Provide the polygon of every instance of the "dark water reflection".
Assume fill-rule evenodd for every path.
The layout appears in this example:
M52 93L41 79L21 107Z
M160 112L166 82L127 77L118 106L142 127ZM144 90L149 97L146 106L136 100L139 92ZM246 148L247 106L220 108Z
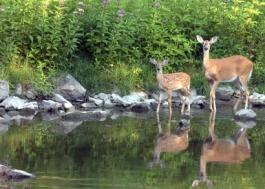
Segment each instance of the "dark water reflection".
M249 128L240 128L233 119L234 113L231 107L219 107L212 123L209 110L197 110L191 109L191 115L190 126L179 127L179 122L181 118L177 109L173 111L172 117L169 116L167 111L160 111L158 118L155 113L137 114L133 117L121 116L114 120L109 117L104 121L100 122L86 121L67 134L53 130L54 121L37 122L30 126L26 125L9 125L8 131L0 136L0 157L1 161L8 153L9 157L9 163L12 167L36 174L37 178L20 183L6 183L17 188L175 188L192 188L193 180L209 180L215 188L265 188L264 178L265 174L264 167L264 136L265 132L264 123L264 109L253 109L257 114L256 126ZM216 148L216 143L222 145L221 138L230 139L232 135L236 136L229 143L235 143L221 148L215 156L205 162L204 174L200 174L201 164L201 157L205 157ZM207 182L200 182L196 188L207 188ZM229 159L232 155L233 162Z

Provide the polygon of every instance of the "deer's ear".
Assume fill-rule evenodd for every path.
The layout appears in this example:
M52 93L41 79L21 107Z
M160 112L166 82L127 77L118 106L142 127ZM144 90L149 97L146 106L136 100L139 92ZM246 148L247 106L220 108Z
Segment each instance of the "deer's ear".
M218 36L214 36L210 41L210 44L212 44L216 42L218 38Z
M150 62L154 64L156 64L157 63L155 59L151 58L150 57Z
M193 187L199 186L198 185L200 181L198 180L194 180L192 184L192 188Z
M199 43L203 43L204 40L203 39L200 35L196 35L197 40Z
M168 63L169 62L169 58L167 59L165 59L162 63L162 65L164 65Z

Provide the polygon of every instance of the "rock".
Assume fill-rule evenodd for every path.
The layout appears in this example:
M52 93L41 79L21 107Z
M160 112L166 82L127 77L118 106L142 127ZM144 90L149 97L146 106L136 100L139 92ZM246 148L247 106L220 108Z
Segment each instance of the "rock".
M10 111L20 109L22 109L26 101L27 100L21 99L20 98L13 96L11 96L7 98L1 103L0 102L0 106L4 107L5 109Z
M65 110L70 111L75 110L75 108L72 104L72 103L67 100L59 94L54 94L54 101L60 103L61 103Z
M75 110L75 108L70 102L67 102L63 103L63 106L66 111L71 111Z
M97 111L85 111L87 112L76 111L69 113L67 113L61 117L65 120L83 120L81 121L90 120L95 120L102 121L106 119L107 115L108 114L104 111L100 111L96 110Z
M190 114L191 113L185 113L180 115L180 119L190 120L192 117Z
M0 79L0 92L1 90L0 95L0 101L2 101L8 97L9 97L9 87L8 83Z
M60 94L62 96L66 99L70 101L83 101L85 97L86 93L86 89L76 80L72 76L68 74L66 77L58 81L58 84L56 89L56 93Z
M81 104L81 108L83 108L85 110L96 108L97 108L97 105L93 102L86 102L88 103L83 103Z
M256 126L256 121L248 120L242 121L244 120L239 120L241 121L235 121L238 126L244 128L254 128L252 127Z
M131 103L124 100L118 95L113 93L110 97L111 102L114 103L118 106L123 107L127 107L131 105Z
M141 113L150 111L149 110L149 106L146 104L137 104L133 105L133 107L131 109L132 112Z
M105 102L109 99L110 95L108 94L103 93L99 93L99 94L94 96L94 98L102 100Z
M144 99L136 93L132 93L132 94L125 96L122 98L123 100L128 102L131 103L139 102L144 101Z
M110 99L107 99L104 104L104 107L109 108L116 106L116 103L112 103Z
M6 114L5 108L1 107L0 108L0 116L4 115L5 114Z
M8 179L14 181L18 180L23 179L35 178L36 176L30 173L28 173L24 171L15 169L11 169L8 167L4 165L0 165L0 172L4 172L5 173L4 176Z
M226 101L230 101L230 100L234 93L234 90L229 86L225 87L218 87L215 92L216 99L219 100Z
M62 104L55 102L51 100L43 100L42 103L42 108L45 112L58 111L61 107L62 109Z
M94 104L98 107L102 107L104 102L104 101L100 99L96 99L91 97L89 97L89 102L95 103Z
M33 92L32 92L28 90L29 91L24 92L23 94L26 98L30 99L34 99L32 100L36 99L36 97Z
M54 99L53 99L55 102L62 103L62 104L68 102L70 102L64 98L64 97L59 94L55 93L54 95Z
M18 108L18 112L19 110L21 114L25 115L29 115L34 114L34 115L38 112L39 108L37 102L33 101L34 102L25 102L22 108Z
M265 95L263 94L253 93L253 95L250 95L249 98L249 104L250 102L253 106L264 107L265 105Z
M237 111L234 117L236 121L241 120L256 120L256 113L251 109L242 109L238 111Z
M64 121L61 120L56 122L58 124L57 129L57 131L62 132L66 134L70 132L75 129L75 128L83 123L83 121L73 122L68 121Z

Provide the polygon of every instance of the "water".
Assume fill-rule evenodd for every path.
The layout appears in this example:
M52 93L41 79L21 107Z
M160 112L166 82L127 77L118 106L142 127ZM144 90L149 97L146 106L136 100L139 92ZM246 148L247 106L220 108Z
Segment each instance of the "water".
M199 110L191 109L190 131L179 129L178 133L187 132L183 135L188 137L188 145L183 142L182 149L176 147L174 151L160 152L160 162L156 165L154 161L154 152L160 149L155 147L155 142L158 136L159 130L156 113L137 114L133 117L127 116L121 116L114 120L109 117L104 121L88 121L84 122L69 133L58 132L58 126L55 121L45 122L24 123L20 126L10 125L8 131L0 136L0 159L3 160L5 156L9 154L9 166L36 174L36 178L15 183L7 181L6 185L18 188L52 188L56 189L89 188L124 188L128 189L145 188L192 188L193 181L199 179L201 148L208 135L209 128L210 114L208 109ZM250 146L250 156L243 158L241 163L210 162L206 164L207 180L211 181L214 188L265 188L264 173L265 152L263 138L265 133L264 122L264 109L253 109L257 114L256 126L247 130L247 136ZM234 113L231 107L218 107L215 119L214 132L218 138L229 138L239 127L233 119ZM177 130L180 118L179 109L174 109L169 130L171 135ZM167 110L161 110L159 118L163 134L167 131L168 114ZM196 188L208 188L206 182L200 182ZM168 147L173 143L169 140L164 146Z

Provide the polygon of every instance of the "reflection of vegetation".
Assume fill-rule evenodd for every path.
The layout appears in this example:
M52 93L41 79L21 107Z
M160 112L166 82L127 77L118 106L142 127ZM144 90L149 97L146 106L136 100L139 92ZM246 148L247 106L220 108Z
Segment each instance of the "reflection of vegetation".
M146 165L153 157L154 141L157 136L158 131L155 117L152 118L140 119L124 117L120 117L116 120L112 120L108 119L103 122L85 122L70 133L66 134L56 132L54 124L47 122L40 122L30 126L20 126L10 125L7 133L0 136L0 159L4 159L4 155L8 154L12 166L27 171L51 173L52 176L67 178L91 178L83 181L88 183L92 186L98 186L110 188L114 185L131 188L186 188L190 187L193 179L197 177L199 169L199 164L200 148L208 133L208 122L202 123L200 119L194 117L191 121L192 126L189 135L189 146L187 150L181 152L171 153L161 153L161 160L166 163L167 169L161 170L158 166L147 170ZM257 186L257 183L261 183L263 173L264 145L262 138L265 132L265 128L259 127L259 122L255 128L248 130L248 138L250 139L252 150L251 158L247 160L244 164L237 166L235 165L227 166L219 164L208 165L208 176L213 182L214 186L222 188L232 187L231 183L233 183L233 187L244 188ZM215 132L218 137L229 137L236 130L237 126L233 121L222 119L217 119L215 125ZM161 119L163 130L166 126L167 117ZM173 122L171 126L172 131L176 129L177 123ZM257 172L252 175L251 172Z

